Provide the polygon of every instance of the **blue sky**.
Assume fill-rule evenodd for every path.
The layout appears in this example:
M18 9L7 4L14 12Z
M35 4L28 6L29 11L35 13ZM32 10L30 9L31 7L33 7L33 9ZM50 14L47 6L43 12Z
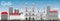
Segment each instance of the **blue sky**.
M44 10L46 6L47 8L48 5L52 7L50 8L58 8L59 14L59 18L60 16L60 0L0 0L0 12L3 11L8 11L8 8L11 6L14 8L17 8L22 9L20 8L24 9L21 11L24 11L25 7L25 3L28 3L28 7L31 8L32 7L32 3L35 3L35 9L39 8ZM2 5L1 2L5 2L6 4L7 5ZM11 4L11 5L8 5L8 3Z

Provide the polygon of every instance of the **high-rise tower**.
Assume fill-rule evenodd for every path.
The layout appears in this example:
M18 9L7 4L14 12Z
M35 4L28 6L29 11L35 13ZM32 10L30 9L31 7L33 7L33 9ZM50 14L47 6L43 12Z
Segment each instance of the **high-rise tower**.
M9 17L8 17L10 21L10 15L12 15L13 11L13 7L9 7Z
M46 16L47 14L47 20L49 18L48 13L49 15L50 6L47 6L47 12Z
M19 15L19 9L15 9L14 12L15 15Z
M51 6L47 6L47 15L49 13L50 7Z
M13 7L9 7L9 14L10 16L13 12Z

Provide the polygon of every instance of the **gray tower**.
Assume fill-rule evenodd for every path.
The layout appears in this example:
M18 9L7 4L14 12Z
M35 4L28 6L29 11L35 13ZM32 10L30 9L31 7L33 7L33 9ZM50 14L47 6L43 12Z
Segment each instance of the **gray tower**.
M9 21L10 19L10 15L12 15L13 11L13 7L9 7L9 15L8 13L9 17Z
M49 15L50 11L49 13L50 7L51 6L47 6L47 15L46 13L47 17L48 21L49 19Z
M15 9L14 12L19 13L19 9Z
M47 13L50 9L50 6L47 6Z
M9 7L9 14L10 16L13 12L13 7Z
M15 13L18 15L19 15L19 9L15 9L14 12Z

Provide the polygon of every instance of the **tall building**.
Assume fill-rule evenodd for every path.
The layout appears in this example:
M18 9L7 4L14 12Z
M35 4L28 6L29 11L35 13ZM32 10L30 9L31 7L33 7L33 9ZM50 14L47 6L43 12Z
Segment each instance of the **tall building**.
M15 9L14 12L19 13L19 9Z
M2 12L1 15L1 20L8 20L8 13L6 12Z
M50 6L47 6L47 11L50 10Z
M10 16L13 12L13 7L9 7L9 14Z
M13 14L16 15L21 15L19 13L19 9L15 9Z
M46 16L47 20L49 20L49 16L48 13L49 15L50 6L47 6L47 10L45 11L47 11Z
M9 7L9 20L16 20L14 19L19 20L20 20L20 15L21 17L22 12L19 12L19 9L14 9L14 12L12 7Z
M9 17L8 17L10 21L10 15L12 15L13 11L13 7L9 7Z

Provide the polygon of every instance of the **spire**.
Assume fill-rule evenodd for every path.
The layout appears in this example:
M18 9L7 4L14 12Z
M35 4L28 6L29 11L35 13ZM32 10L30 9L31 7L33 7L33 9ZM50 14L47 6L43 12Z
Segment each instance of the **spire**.
M34 13L34 3L32 3L32 10Z
M38 12L39 14L39 10L40 10L38 7Z
M32 3L32 13L31 13L34 17L34 3Z
M25 3L26 13L26 17L28 13L27 14L28 10L28 5L29 4Z
M26 9L26 13L28 10L28 4L26 3L25 2L26 6L25 4Z

